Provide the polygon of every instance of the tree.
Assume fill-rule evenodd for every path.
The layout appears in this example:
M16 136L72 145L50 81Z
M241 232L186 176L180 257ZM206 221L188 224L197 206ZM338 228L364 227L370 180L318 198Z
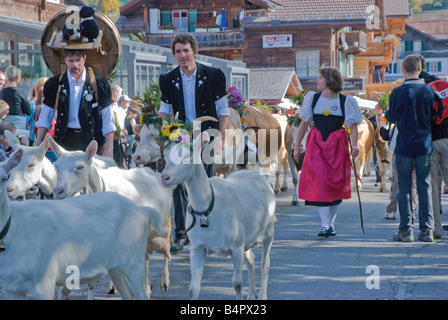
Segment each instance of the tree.
M104 13L104 14L108 16L115 13L119 11L119 7L118 0L99 0L98 2L100 11Z

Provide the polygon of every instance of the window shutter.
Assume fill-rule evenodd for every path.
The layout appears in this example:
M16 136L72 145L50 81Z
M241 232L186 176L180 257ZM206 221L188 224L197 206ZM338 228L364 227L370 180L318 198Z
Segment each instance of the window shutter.
M428 62L426 62L426 70L427 72L431 72L430 67L430 63Z
M161 25L166 25L171 23L171 15L170 10L162 10L161 13Z
M198 19L197 18L198 16L197 9L190 9L189 12L189 32L194 32L195 30L195 29L194 25L198 23Z
M422 40L421 43L421 49L422 53L424 51L426 51L426 44L425 40Z
M440 60L438 63L437 72L441 72L442 70L442 63Z

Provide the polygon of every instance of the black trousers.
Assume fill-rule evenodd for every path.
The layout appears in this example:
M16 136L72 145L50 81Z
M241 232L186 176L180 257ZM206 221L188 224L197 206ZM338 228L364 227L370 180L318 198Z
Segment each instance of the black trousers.
M187 237L187 234L182 235L181 232L186 230L188 226L186 226L186 214L188 203L188 196L186 188L184 183L180 183L173 191L174 218L175 225L174 236L174 241L178 241L176 240ZM204 164L204 167L209 178L214 176L214 163L209 164Z
M85 151L87 147L82 141L83 141L82 136L82 131L79 131L71 128L67 128L66 132L61 143L61 145L65 150L70 151Z

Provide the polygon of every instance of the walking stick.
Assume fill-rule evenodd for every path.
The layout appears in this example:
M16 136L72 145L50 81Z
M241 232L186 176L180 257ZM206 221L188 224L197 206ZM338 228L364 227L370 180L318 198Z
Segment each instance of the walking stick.
M361 228L363 232L364 235L365 233L365 232L363 224L363 218L362 207L359 189L357 184L358 180L358 176L357 174L355 162L352 151L353 151L351 140L350 132L349 128L346 129L348 129L347 133L348 133L350 148L350 152L353 166L353 170L356 183L356 189L358 198L360 213Z

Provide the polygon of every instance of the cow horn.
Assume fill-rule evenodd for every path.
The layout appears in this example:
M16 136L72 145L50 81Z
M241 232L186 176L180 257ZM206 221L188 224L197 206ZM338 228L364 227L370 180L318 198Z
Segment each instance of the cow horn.
M198 121L202 122L207 121L217 121L215 122L219 121L215 118L210 116L203 116L198 118L197 118L193 121Z

